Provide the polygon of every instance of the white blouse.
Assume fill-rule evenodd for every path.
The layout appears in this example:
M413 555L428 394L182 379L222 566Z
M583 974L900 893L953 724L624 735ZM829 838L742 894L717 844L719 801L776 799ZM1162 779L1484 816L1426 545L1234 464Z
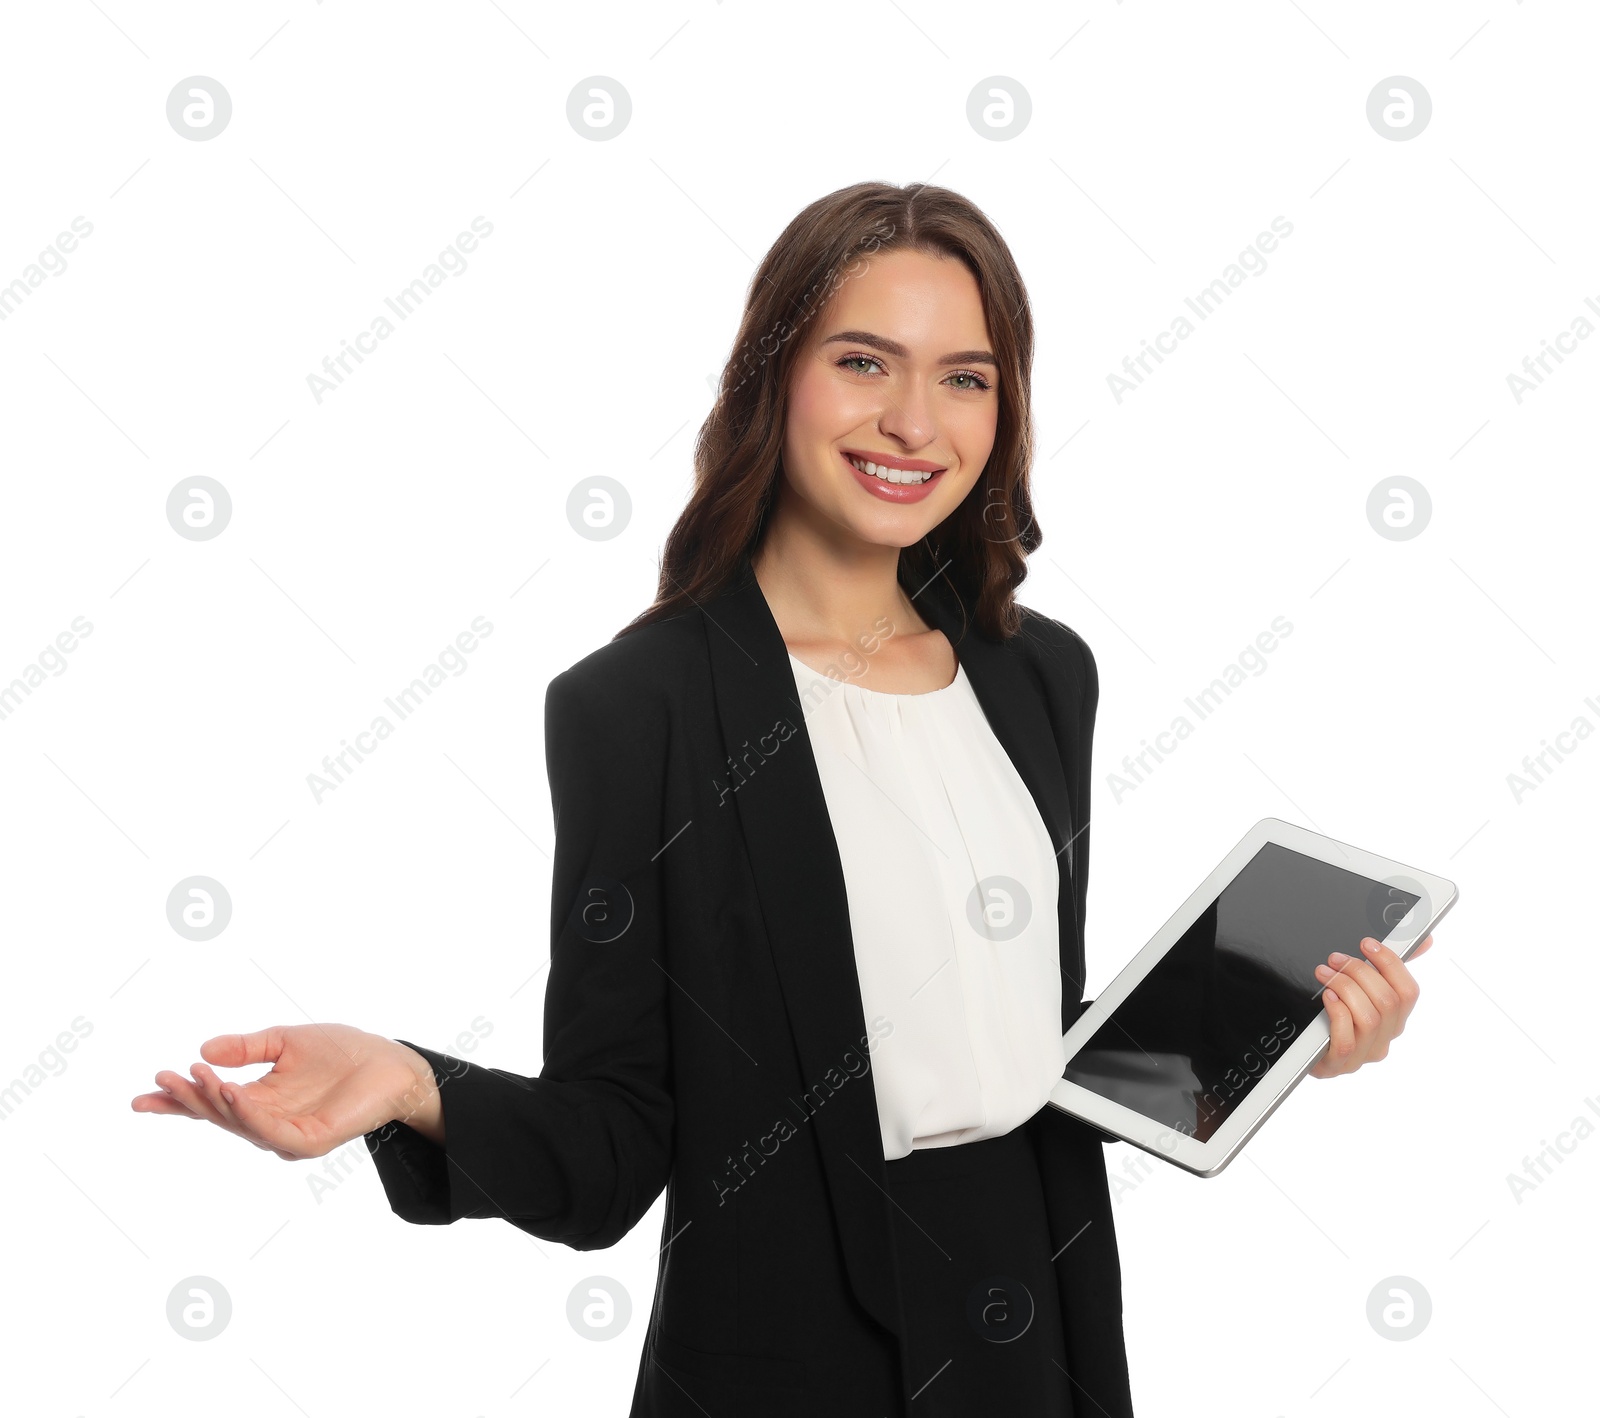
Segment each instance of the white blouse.
M1064 1071L1057 903L1059 880L1055 851L1029 790L990 727L961 665L951 685L923 694L889 694L825 676L789 654L843 867L864 1016L869 1025L881 1014L891 1027L872 1046L872 1070L886 1161L913 1151L1005 1135L1037 1112Z

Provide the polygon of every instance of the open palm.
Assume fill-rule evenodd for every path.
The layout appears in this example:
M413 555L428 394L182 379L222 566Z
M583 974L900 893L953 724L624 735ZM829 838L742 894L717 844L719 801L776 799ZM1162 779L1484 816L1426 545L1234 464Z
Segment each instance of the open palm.
M272 1027L255 1033L218 1035L200 1045L202 1060L191 1065L192 1078L168 1069L155 1073L160 1091L138 1095L131 1101L134 1111L180 1115L209 1121L288 1161L321 1156L396 1117L396 1104L416 1078L403 1045L340 1023ZM249 1083L221 1079L210 1065L232 1068L271 1062L272 1071Z

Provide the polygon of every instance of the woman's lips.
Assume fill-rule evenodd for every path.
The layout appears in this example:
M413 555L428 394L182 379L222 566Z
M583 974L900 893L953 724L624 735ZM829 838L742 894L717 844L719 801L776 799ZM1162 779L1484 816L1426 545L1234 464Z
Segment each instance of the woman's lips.
M841 453L841 457L853 477L868 491L882 500L897 503L915 503L927 497L943 475L943 471L934 474L919 484L893 484L870 474L861 472L847 456Z

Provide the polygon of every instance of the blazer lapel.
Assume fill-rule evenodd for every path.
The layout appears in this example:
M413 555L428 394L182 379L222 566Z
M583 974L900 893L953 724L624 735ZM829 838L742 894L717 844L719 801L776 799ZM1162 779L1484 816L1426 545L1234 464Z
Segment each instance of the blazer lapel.
M738 583L703 608L716 698L737 810L806 1086L812 1089L845 1070L848 1050L860 1056L866 1031L841 861L785 643L747 560ZM852 1287L863 1307L888 1330L903 1335L904 1325L895 1278L881 1133L873 1089L860 1085L839 1088L812 1117ZM775 752L753 748L764 735Z
M702 609L733 796L807 1088L844 1069L846 1051L861 1052L866 1029L841 860L785 643L747 557L730 587ZM1061 863L1058 914L1063 942L1063 1027L1077 1015L1082 983L1070 973L1082 955L1071 875L1071 812L1065 779L1042 688L1014 645L990 641L969 625L954 595L940 582L917 594L918 611L950 639L990 725L1033 797ZM876 1098L871 1088L839 1088L812 1117L853 1291L864 1308L889 1330L903 1336L904 1326L891 1247L891 1215Z

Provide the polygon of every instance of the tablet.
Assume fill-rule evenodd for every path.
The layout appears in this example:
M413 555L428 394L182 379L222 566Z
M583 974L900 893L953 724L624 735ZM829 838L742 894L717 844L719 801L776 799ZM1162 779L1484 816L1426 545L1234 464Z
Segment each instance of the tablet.
M1454 883L1275 818L1257 823L1073 1025L1064 1038L1068 1066L1049 1103L1203 1178L1217 1175L1325 1052L1330 1040L1328 1017L1314 969L1335 949L1360 959L1359 941L1370 934L1406 958L1457 900Z

